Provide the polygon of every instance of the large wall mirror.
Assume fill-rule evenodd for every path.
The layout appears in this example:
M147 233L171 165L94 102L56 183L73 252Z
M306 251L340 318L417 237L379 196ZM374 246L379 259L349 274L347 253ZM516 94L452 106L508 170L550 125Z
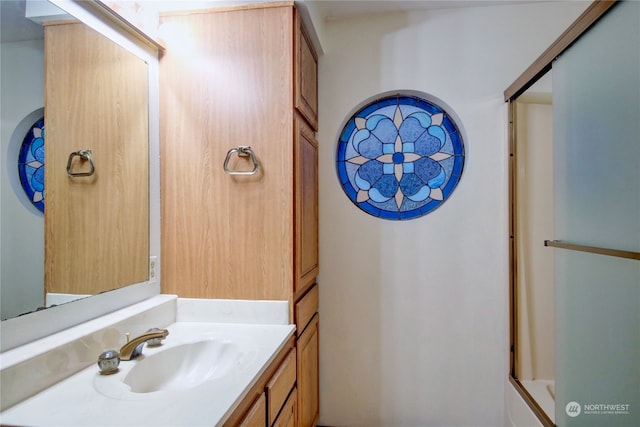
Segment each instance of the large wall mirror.
M15 139L22 139L31 131L32 136L35 123L44 116L44 30L42 26L25 18L25 1L2 1L0 5L1 29L0 40L1 68L0 75L2 87L1 94L1 164L0 245L1 252L0 279L0 317L4 320L44 305L44 218L42 213L27 200L27 196L21 187L18 175L18 158L21 141L16 143ZM42 170L35 168L38 173L32 180L43 182Z
M156 146L149 141L157 138L157 123L149 124L157 103L153 88L157 81L157 51L136 41L113 22L113 16L100 17L99 8L86 2L40 1L27 5L25 0L2 0L2 10L2 149L0 261L0 297L4 336L6 320L27 317L77 304L66 302L127 287L139 288L157 280L149 277L150 258L157 259L159 243L151 231L159 222L154 216L159 204L157 184L149 177L156 169L148 160L156 157ZM97 315L83 299L79 306L89 317ZM101 303L101 311L116 308L120 302ZM50 13L53 3L64 7L60 14ZM137 300L150 291L132 290ZM81 21L89 15L91 27ZM45 316L57 322L54 312ZM128 299L125 293L121 303L125 306ZM44 7L42 14L32 7ZM111 30L116 37L105 37ZM54 309L40 310L53 305ZM33 21L24 17L31 14Z

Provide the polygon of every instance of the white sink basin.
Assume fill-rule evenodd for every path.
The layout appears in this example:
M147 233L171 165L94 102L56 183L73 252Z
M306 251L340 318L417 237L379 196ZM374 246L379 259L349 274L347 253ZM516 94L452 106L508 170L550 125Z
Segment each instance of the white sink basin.
M183 344L160 351L133 363L137 363L123 379L133 393L146 393L170 390L183 390L193 388L207 381L225 376L238 362L242 354L236 344L213 339L205 340Z

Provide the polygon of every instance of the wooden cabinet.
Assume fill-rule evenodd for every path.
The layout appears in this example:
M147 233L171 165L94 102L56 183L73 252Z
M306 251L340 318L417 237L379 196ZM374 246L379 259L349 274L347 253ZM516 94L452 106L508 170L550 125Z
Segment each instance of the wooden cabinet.
M47 293L93 294L147 280L149 268L148 69L144 61L82 23L67 22L45 26L45 122L46 126L45 175L46 198L45 223L45 289ZM91 150L95 170L91 176L68 176L67 164L72 173L90 173L89 162L74 154L80 150Z
M295 197L295 244L294 248L295 266L294 296L296 300L313 284L318 271L318 144L312 129L300 117L296 116L294 129Z
M317 55L311 41L308 33L301 22L300 15L295 14L295 47L295 106L305 118L314 130L318 131L318 104Z
M319 293L318 286L314 286L295 304L295 321L298 333L298 337L302 333L313 317L318 310L319 302Z
M193 298L288 300L290 309L290 321L297 323L299 337L302 330L296 319L295 307L315 288L316 301L309 314L309 321L317 309L318 239L318 145L315 135L318 126L317 56L295 7L291 2L162 15L161 24L169 30L164 40L167 49L160 61L162 248L162 292ZM298 387L295 398L297 417L306 421L305 427L315 424L318 416L317 320L313 325L316 331L296 362L297 382L303 372L303 390ZM258 165L256 174L228 174L229 171L252 171L254 167L251 156L241 157L236 152L240 146L250 146ZM300 356L304 362L300 370Z
M243 419L238 426L241 427L265 427L266 400L265 393L262 393L256 400L251 407L246 415Z
M319 314L316 313L310 323L299 336L297 342L298 359L297 368L298 406L298 427L305 427L316 426L319 414Z
M223 427L252 427L256 426L265 427L297 427L297 413L296 370L296 352L294 338L292 336L285 345L275 357L272 363L267 367L248 392L243 401L239 403L236 409L227 420L222 423Z
M297 389L294 388L289 396L287 400L282 408L280 413L274 422L272 426L275 427L298 427L297 416Z
M318 128L317 56L307 32L301 22L300 16L296 14L295 25L295 106L300 115L296 115L294 136L295 166L295 225L296 243L295 248L294 319L297 329L297 383L295 411L293 415L297 420L297 427L316 427L319 415L319 317L318 310L319 300L318 285L314 282L318 272L318 144L314 133Z
M295 385L296 379L296 349L292 349L287 357L273 376L266 386L267 402L267 419L269 427L274 423L287 398Z

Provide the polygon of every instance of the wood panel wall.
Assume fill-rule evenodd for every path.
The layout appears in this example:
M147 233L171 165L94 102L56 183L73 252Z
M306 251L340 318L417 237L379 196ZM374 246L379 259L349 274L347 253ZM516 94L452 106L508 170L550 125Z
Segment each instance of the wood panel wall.
M165 37L167 50L160 63L161 107L162 291L186 297L290 300L293 277L293 224L292 35L293 9L289 7L268 7L258 9L232 10L161 17L162 24L172 32ZM253 176L229 176L222 170L227 151L240 145L251 146L259 162L259 173ZM233 155L229 167L250 170L250 161Z

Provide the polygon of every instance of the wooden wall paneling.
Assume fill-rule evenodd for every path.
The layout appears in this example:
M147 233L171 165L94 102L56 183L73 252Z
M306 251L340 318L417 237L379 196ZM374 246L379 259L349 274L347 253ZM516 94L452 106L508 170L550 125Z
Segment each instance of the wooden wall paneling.
M290 300L293 277L293 200L291 156L293 148L291 99L292 75L292 7L272 7L263 9L237 10L162 17L162 22L173 26L182 33L176 40L166 40L167 50L160 63L161 97L162 217L163 292L176 293L183 297ZM242 145L252 146L260 165L259 173L253 176L231 176L224 173L222 166L229 149ZM234 156L228 165L233 168L252 169L247 161Z
M45 223L45 288L47 292L91 294L147 280L149 256L148 142L148 72L147 63L80 22L46 26L45 31L45 91L46 161L45 176L46 198ZM92 149L96 175L89 177L70 178L66 174L68 155L81 149ZM74 160L74 170L88 170L87 165Z

